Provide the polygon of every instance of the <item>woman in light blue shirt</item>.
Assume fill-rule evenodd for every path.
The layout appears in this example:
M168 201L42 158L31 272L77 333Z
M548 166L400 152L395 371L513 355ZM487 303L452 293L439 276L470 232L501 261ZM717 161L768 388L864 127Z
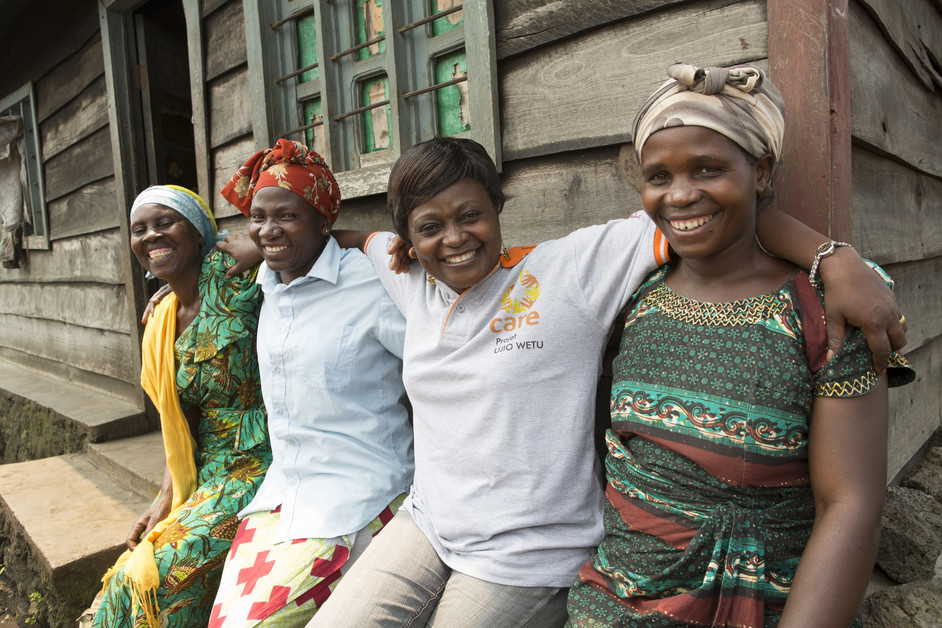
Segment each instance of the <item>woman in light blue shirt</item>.
M262 392L269 417L273 462L253 501L240 514L243 518L226 562L211 621L214 626L252 626L261 622L303 626L330 593L332 586L394 514L404 498L413 476L412 432L404 402L401 369L405 321L381 285L369 260L357 250L342 250L329 234L339 212L340 196L336 181L319 155L296 142L281 140L271 149L258 152L244 164L221 193L250 218L249 234L264 257L257 280L265 294L257 333Z

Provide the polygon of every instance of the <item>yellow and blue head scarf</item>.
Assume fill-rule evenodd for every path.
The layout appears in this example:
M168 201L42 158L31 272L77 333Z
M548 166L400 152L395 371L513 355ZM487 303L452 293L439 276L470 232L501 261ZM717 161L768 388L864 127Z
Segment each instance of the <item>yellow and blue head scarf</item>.
M208 205L198 194L184 187L173 185L155 185L147 188L139 194L132 205L130 216L132 217L137 209L144 205L151 204L158 204L178 212L195 227L203 238L202 253L204 257L212 251L219 236L216 223L212 213Z

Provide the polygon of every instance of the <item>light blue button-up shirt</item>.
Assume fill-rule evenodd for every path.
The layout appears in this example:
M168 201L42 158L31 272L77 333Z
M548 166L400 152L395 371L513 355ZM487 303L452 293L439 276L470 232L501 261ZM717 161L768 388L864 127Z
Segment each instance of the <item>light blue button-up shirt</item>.
M341 250L332 237L308 274L286 285L263 262L257 279L264 293L257 338L262 391L267 411L273 456L272 463L253 501L239 515L282 508L276 542L301 538L328 538L355 533L377 516L398 495L408 490L413 476L413 443L401 377L405 321L378 279L370 261L359 250Z

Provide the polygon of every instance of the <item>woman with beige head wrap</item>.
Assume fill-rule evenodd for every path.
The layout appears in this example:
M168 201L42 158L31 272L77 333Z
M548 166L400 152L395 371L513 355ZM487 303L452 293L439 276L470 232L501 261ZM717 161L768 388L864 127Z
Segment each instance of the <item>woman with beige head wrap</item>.
M771 201L771 174L781 152L785 110L779 93L759 68L701 68L676 64L667 71L671 78L643 106L634 123L635 148L641 163L643 208L670 242L673 262L653 272L629 300L622 343L613 365L612 428L607 432L605 537L592 561L582 568L568 600L571 626L846 626L853 623L873 566L886 471L887 386L909 382L914 375L900 355L893 355L887 377L877 376L863 332L851 327L834 356L827 353L822 309L823 289L804 271L761 250L755 235L757 209Z

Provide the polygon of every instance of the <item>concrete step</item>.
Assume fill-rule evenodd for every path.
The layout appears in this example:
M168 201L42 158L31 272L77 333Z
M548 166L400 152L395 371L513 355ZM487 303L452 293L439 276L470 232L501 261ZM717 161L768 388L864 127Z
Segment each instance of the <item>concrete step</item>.
M4 417L0 425L0 462L14 462L82 451L86 442L96 443L150 432L153 428L148 421L143 409L128 401L85 388L0 360L0 416Z
M84 454L69 454L33 461L0 465L0 561L4 566L3 580L16 588L14 596L19 606L13 610L22 624L74 627L76 619L91 602L100 586L100 578L123 550L123 543L133 522L149 505L152 497L145 497L118 483L108 473L96 468Z
M120 485L130 489L147 498L153 499L159 490L165 465L165 459L162 436L160 431L101 443L89 443L86 447L86 453L90 462Z

